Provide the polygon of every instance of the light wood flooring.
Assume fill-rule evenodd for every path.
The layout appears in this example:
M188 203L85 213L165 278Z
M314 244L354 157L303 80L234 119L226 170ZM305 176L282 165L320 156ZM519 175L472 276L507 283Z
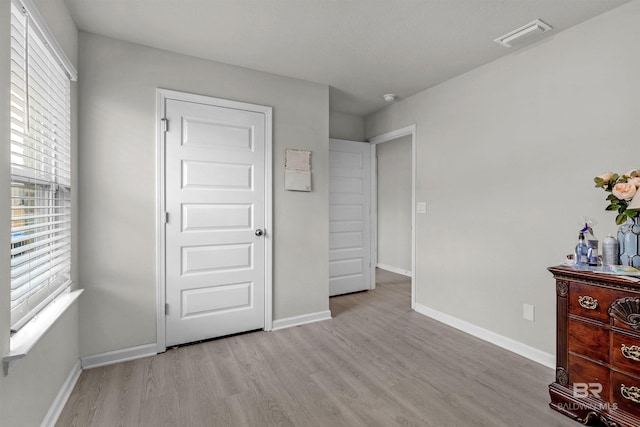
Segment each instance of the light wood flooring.
M407 426L576 427L581 425L549 409L547 386L554 379L552 370L451 328L410 310L410 285L405 277L380 271L377 288L371 291L330 298L332 320L271 332L255 332L173 349L157 356L84 371L58 420L57 427L125 426L181 427L192 426L320 426Z

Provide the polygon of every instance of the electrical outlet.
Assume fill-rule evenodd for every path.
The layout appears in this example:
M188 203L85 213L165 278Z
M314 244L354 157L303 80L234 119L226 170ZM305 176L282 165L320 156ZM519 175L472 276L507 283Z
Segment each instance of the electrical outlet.
M535 308L533 305L527 304L523 304L523 318L526 320L531 321L535 321Z
M416 213L422 214L426 213L427 209L427 205L426 202L417 202L416 207Z

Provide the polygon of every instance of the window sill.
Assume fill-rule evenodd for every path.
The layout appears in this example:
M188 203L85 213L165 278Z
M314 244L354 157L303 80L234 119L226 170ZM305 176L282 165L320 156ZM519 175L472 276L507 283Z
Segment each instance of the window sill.
M8 375L10 368L27 355L30 350L35 346L57 320L74 302L82 293L82 289L69 292L63 292L44 309L32 320L24 326L10 338L10 352L6 355L2 357L4 376Z

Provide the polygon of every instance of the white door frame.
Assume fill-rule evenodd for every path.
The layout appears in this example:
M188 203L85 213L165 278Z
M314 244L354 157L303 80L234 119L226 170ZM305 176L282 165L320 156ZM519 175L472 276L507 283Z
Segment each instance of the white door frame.
M415 286L416 268L416 172L417 168L416 151L416 125L414 124L409 126L379 135L369 139L372 153L371 158L372 165L371 170L372 175L371 186L372 191L371 202L372 210L371 221L372 239L371 250L372 282L371 289L375 289L375 270L377 263L377 186L376 145L382 143L390 141L406 136L411 135L412 147L412 170L411 174L412 186L411 192L412 196L411 207L412 211L411 218L411 308L415 310L416 298Z
M265 281L265 311L264 330L269 331L273 329L272 307L272 251L273 247L272 196L272 107L251 104L200 95L158 88L156 94L156 187L157 191L156 200L157 211L156 220L156 227L157 303L157 326L156 351L160 353L166 350L165 306L166 302L166 244L165 225L166 221L165 180L165 132L163 131L166 103L168 99L211 105L260 113L265 114L265 174L264 178L265 188Z

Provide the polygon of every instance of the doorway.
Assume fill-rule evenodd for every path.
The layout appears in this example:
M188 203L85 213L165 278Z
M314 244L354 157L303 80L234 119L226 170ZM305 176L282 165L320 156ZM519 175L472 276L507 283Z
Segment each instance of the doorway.
M376 151L377 179L376 185L377 189L377 268L405 276L409 279L412 270L411 259L411 137L408 135L391 141L374 145Z
M415 309L416 297L415 293L416 259L415 253L416 243L416 196L416 126L412 125L407 127L383 134L370 139L372 155L372 239L371 257L373 267L371 276L375 278L375 267L382 261L382 266L394 272L411 276L411 308ZM410 220L410 230L408 242L405 235L400 244L404 245L408 244L410 270L384 263L387 259L393 262L402 262L401 266L406 264L406 254L401 254L401 258L396 258L393 251L387 255L381 254L387 258L379 259L379 239L382 238L382 242L394 242L393 231L387 231L385 236L378 236L378 225L379 219L386 222L393 221L393 215L388 215L384 218L379 218L378 205L378 169L376 161L377 145L385 143L391 144L398 142L410 145ZM407 221L406 212L398 214L404 217L403 221ZM392 212L388 208L386 214ZM375 279L372 287L375 287Z

